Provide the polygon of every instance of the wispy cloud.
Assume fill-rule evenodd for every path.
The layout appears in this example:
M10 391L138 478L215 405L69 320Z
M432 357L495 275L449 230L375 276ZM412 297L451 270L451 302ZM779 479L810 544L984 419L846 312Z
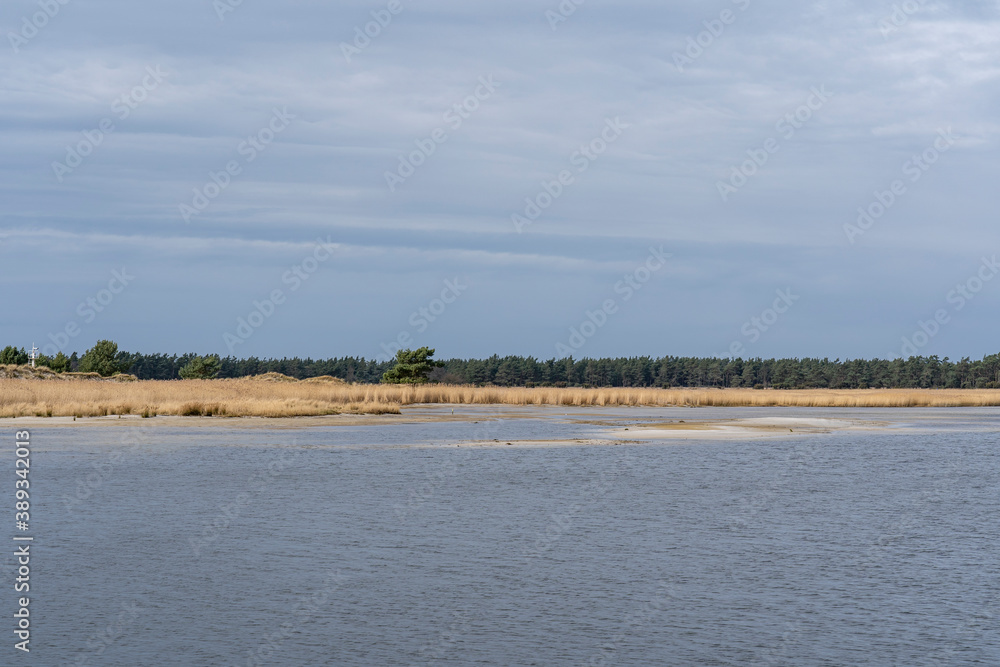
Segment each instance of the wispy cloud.
M0 51L0 135L6 148L0 160L3 280L19 285L30 266L37 296L17 318L0 323L0 338L16 344L31 330L50 328L53 317L44 303L82 298L72 293L82 275L100 275L122 259L144 262L156 277L134 287L136 302L160 297L160 284L186 291L190 320L123 304L106 332L142 349L185 350L203 343L200 320L241 311L273 273L321 236L340 244L341 258L323 269L330 281L297 296L296 309L354 313L335 339L321 330L296 334L295 343L319 354L363 353L445 277L459 271L478 286L434 333L442 354L545 353L566 326L651 243L673 249L670 286L602 331L593 354L715 353L734 339L731 323L745 321L777 285L823 286L825 311L802 310L755 354L869 356L885 352L887 331L905 330L940 298L925 274L999 246L990 175L997 145L997 12L994 2L927 2L891 32L879 27L893 6L838 0L801 4L658 2L586 3L553 30L546 15L554 3L521 0L485 7L449 0L408 3L350 63L339 48L386 3L241 4L220 21L210 3L187 0L159 8L104 0L66 4L28 44ZM958 139L944 160L906 194L864 238L865 249L844 247L843 227L939 129L952 126ZM545 210L544 218L518 236L509 221L606 121L617 116L630 124L619 140ZM442 113L467 97L484 74L502 84L395 193L386 188L385 172L413 142L446 125ZM763 140L779 134L775 124L821 84L836 94L726 203L715 187ZM176 210L238 154L239 144L265 127L274 107L291 109L297 118L187 225ZM61 183L51 168L94 127L158 65L170 75ZM992 300L927 346L930 353L977 355L996 350L988 333ZM288 354L285 327L275 325L275 336L254 338L255 354ZM38 5L20 0L4 7L0 23L13 31ZM672 56L708 30L700 56L679 72ZM856 316L882 307L898 315L891 326ZM508 336L482 332L483 312L507 314L489 322ZM837 321L865 327L857 336L843 338ZM344 287L361 274L368 281L354 294ZM716 30L724 8L736 18Z

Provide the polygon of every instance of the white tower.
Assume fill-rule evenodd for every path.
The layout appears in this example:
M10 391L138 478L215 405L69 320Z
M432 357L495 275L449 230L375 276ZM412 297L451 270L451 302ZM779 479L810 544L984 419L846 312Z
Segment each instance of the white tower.
M35 362L38 357L38 348L33 345L29 358L31 361L31 366L35 368Z

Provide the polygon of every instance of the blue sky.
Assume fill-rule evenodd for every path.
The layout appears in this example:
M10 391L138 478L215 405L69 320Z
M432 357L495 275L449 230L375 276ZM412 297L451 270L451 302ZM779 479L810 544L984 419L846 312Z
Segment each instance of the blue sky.
M379 356L400 342L436 347L441 358L500 355L573 356L690 355L885 357L911 353L977 357L999 351L996 202L1000 27L996 2L699 2L514 0L487 4L440 0L330 3L187 0L144 4L106 0L16 0L0 9L1 151L0 268L5 296L0 343L82 351L104 337L129 350L272 356Z

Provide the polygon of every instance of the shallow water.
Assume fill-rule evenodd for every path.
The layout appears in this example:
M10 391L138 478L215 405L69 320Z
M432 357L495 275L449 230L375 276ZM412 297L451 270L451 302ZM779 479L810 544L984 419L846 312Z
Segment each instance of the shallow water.
M921 665L1000 664L1000 535L1000 411L988 409L920 410L721 409L525 409L481 407L456 410L471 421L272 429L265 421L220 420L183 428L142 421L98 427L37 427L32 429L32 657L35 664L142 665L676 664ZM602 438L609 427L666 419L761 417L854 418L886 422L884 429L757 439L518 447L516 440ZM4 585L2 612L13 614L14 593ZM406 413L450 415L450 408L418 408ZM454 447L474 439L497 447Z

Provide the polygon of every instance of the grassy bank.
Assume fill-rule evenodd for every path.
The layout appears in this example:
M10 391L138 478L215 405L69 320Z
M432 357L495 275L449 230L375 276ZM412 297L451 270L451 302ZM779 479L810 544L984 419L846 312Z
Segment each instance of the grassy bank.
M124 377L116 380L66 374L26 373L16 374L8 370L0 374L0 417L36 416L177 415L284 417L341 414L372 414L399 413L400 406L419 404L606 406L781 406L858 408L871 407L933 407L1000 406L1000 390L927 390L913 389L831 390L675 389L619 388L509 388L436 385L409 386L348 384L333 378L316 378L300 381L274 374L249 378L213 380L141 381Z
M320 378L304 381L283 381L272 376L226 380L143 381L124 378L95 379L91 377L74 377L63 374L46 378L0 378L0 417L37 416L64 416L91 417L113 415L139 415L146 417L161 415L251 417L287 417L343 414L382 414L399 412L399 405L391 401L355 398L344 393L345 386L340 380Z

